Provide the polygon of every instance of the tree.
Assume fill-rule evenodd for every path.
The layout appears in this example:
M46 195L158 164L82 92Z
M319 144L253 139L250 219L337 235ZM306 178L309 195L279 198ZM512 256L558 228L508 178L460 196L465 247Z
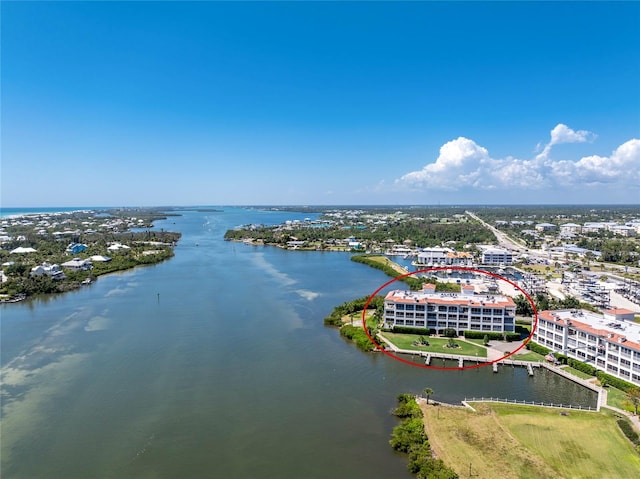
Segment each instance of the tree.
M445 337L453 338L457 336L457 331L453 328L448 328L444 329L443 333Z
M446 345L450 348L454 348L458 346L457 345L454 339L452 338L451 337L448 341L448 345Z
M626 394L627 399L631 402L634 407L635 411L635 414L638 415L638 408L640 405L640 388L636 387L627 391Z
M434 392L435 391L431 388L427 387L423 389L423 393L426 395L427 399L427 404L429 404L429 399L430 397Z
M489 339L488 335L485 334L483 339L483 343L486 347L489 343Z
M520 294L513 299L516 304L516 314L523 316L531 316L533 313L533 307L529 301L524 295Z
M572 296L568 296L564 298L564 299L560 301L560 305L562 308L575 309L579 309L580 307L580 301L576 298Z

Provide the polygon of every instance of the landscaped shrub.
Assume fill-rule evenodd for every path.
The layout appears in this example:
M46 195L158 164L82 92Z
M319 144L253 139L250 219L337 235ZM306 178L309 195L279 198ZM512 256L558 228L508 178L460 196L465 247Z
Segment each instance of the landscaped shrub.
M618 425L627 438L636 446L640 446L640 437L637 433L633 428L632 424L626 419L618 419L617 422Z
M520 334L516 333L504 333L494 332L478 331L466 330L462 333L466 339L484 339L485 336L487 336L489 340L504 340L511 341L520 339Z
M593 366L572 358L567 358L567 364L571 367L575 369L583 372L590 375L595 376L597 371L597 369Z
M597 371L596 376L599 379L601 383L604 382L609 385L626 392L627 391L636 387L638 387L633 384L628 382L603 372L604 371Z
M428 335L435 334L436 332L434 329L426 328L409 327L403 326L394 326L391 330L395 333L407 334Z
M531 341L527 343L526 348L532 351L542 355L546 355L550 353L552 351L551 350L547 348L532 341Z

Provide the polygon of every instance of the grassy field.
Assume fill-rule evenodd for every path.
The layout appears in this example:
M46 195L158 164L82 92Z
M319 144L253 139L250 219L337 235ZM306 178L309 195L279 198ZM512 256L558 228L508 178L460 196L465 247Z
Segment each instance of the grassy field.
M429 346L413 346L412 342L416 340L420 337L419 335L392 333L386 332L381 334L400 349L433 352L448 354L454 354L483 357L487 356L486 348L460 340L454 342L460 346L457 348L449 348L445 347L449 340L444 338L436 338L428 337Z
M579 370L573 368L569 366L564 366L560 369L562 369L567 372L582 379L588 379L586 380L592 379L595 377Z
M631 403L628 401L624 392L620 390L613 387L607 387L607 405L615 407L632 412L634 412L634 409Z
M525 361L531 361L536 362L545 361L544 356L540 354L536 353L532 351L528 351L525 353L517 354L511 357L510 359ZM523 350L525 350L524 347Z
M474 478L529 479L552 479L565 478L596 479L640 477L640 456L619 430L614 417L604 414L573 411L567 411L568 416L561 416L558 409L490 403L474 403L477 413L465 409L422 405L429 442L439 458L454 469L463 478L469 477L469 465Z

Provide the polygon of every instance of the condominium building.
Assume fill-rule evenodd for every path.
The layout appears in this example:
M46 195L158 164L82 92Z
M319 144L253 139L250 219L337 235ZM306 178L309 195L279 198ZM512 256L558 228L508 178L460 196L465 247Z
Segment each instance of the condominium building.
M481 260L482 264L489 265L511 265L513 262L513 254L509 251L505 249L499 248L486 248L482 250L482 256Z
M601 314L580 310L543 311L538 314L538 326L532 339L537 343L575 359L583 361L611 375L635 384L640 385L640 324L629 320L635 314L631 311L622 309L613 309Z
M385 298L385 307L384 320L387 327L398 326L407 326L434 330L441 335L447 328L455 329L459 335L465 330L496 332L515 332L515 316L516 306L511 298L499 295L475 294L473 286L463 285L461 293L435 292L435 285L425 285L421 291L408 291L400 290L390 291Z
M442 265L446 264L446 259L448 254L453 253L453 250L449 248L437 247L432 247L430 248L425 248L420 251L417 256L416 262L417 264L432 265Z

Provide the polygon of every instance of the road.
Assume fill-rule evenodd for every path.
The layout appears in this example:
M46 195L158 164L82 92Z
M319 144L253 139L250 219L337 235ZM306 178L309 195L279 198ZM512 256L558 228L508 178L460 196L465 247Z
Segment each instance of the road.
M528 251L527 248L517 241L513 239L493 226L487 223L473 213L469 211L464 212L473 219L479 222L488 229L495 235L499 245L504 248L521 253L524 253Z

